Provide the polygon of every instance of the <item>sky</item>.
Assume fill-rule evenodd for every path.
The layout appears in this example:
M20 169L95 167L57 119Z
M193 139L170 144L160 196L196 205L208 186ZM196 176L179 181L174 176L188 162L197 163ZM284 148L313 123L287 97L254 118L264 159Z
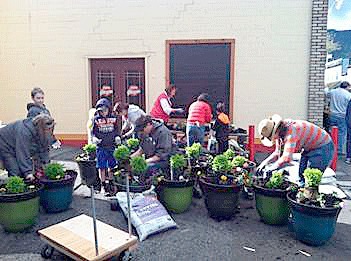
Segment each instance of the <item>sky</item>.
M328 21L328 29L345 30L351 30L351 0L329 0Z

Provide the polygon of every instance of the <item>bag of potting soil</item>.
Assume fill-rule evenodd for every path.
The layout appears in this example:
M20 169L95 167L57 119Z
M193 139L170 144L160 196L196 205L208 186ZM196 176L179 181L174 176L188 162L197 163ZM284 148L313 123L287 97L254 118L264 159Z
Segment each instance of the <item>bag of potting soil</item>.
M148 236L165 231L172 228L176 228L177 225L160 202L153 196L145 196L140 193L130 193L131 218L131 222L137 231L140 241L145 240ZM125 216L128 217L127 192L118 192L116 196L119 204Z

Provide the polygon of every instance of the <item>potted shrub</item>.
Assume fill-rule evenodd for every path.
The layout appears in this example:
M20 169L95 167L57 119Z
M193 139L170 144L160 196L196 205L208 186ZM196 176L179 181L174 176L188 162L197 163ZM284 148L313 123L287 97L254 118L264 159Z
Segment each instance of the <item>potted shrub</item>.
M305 186L297 191L288 192L287 196L289 207L291 214L291 225L297 239L308 244L317 246L322 245L328 241L332 236L335 230L337 218L341 210L343 202L341 199L337 198L335 194L323 194L318 192L318 188L323 174L319 169L307 168L304 172Z
M22 178L17 176L12 176L7 179L5 184L0 186L0 223L6 231L11 232L19 232L24 230L30 227L35 224L37 218L39 213L39 193L43 186L36 184L26 184Z
M139 143L139 139L135 138L129 138L126 142L128 147L132 152L137 150L139 146L140 142Z
M119 191L126 191L126 178L129 178L129 183L131 193L132 192L138 193L142 192L151 188L151 181L146 178L146 172L148 167L145 158L142 156L138 156L130 159L126 163L125 156L127 153L123 147L123 151L121 150L116 154L123 164L119 165L124 167L115 169L114 174L114 183L117 187ZM128 157L129 158L129 154Z
M218 219L227 219L233 217L237 211L239 203L239 199L243 181L242 177L245 172L245 170L241 168L233 168L231 161L223 154L215 156L212 162L211 167L204 176L200 177L200 185L205 197L205 204L210 216L210 217Z
M58 163L50 163L45 166L44 171L44 176L38 180L44 187L40 194L40 201L45 211L49 213L60 212L68 209L72 201L73 188L75 180L77 176L77 172L72 170L65 170L63 165Z
M207 159L207 155L205 155L201 156L203 149L201 144L199 143L194 143L189 148L189 146L185 148L186 153L188 162L188 166L190 169L192 175L195 179L194 180L193 193L194 197L198 198L202 198L201 192L198 188L199 184L199 178L198 173L201 173L207 171L208 164Z
M115 150L113 154L117 162L117 169L121 170L123 169L127 171L130 171L129 166L129 161L131 153L130 149L125 145L119 145Z
M159 178L157 184L157 189L160 200L170 212L179 213L185 212L191 204L192 200L193 188L194 182L189 173L185 173L184 171L187 164L186 159L183 154L176 154L170 157L170 173L166 173L166 175Z
M232 164L234 168L237 167L243 168L246 170L245 174L243 178L244 184L244 191L246 195L249 199L253 199L253 189L252 185L254 172L256 165L254 162L250 161L246 158L242 156L238 155L239 156L234 156L232 160Z
M97 148L95 144L87 144L83 146L83 153L78 155L75 159L79 167L79 171L81 179L82 184L89 186L89 187L93 185L95 190L100 191L101 189L101 182L99 176L98 171L96 168L96 150Z
M263 222L267 224L276 225L282 225L288 223L289 212L288 203L286 197L289 187L289 183L284 180L284 171L275 171L272 176L265 179L257 179L253 186L254 188L256 203L256 209Z

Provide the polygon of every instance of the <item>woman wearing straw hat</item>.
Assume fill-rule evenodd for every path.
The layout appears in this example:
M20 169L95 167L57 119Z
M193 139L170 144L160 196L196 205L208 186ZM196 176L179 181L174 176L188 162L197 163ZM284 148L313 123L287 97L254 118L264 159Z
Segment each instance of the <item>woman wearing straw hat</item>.
M267 119L261 121L258 126L258 130L261 137L262 144L266 146L271 146L275 143L276 147L275 151L266 159L261 163L257 170L259 172L265 168L265 170L272 171L286 166L291 162L293 153L301 152L301 158L299 168L300 185L304 185L304 179L302 174L309 164L311 168L315 168L319 169L323 172L330 164L332 160L334 152L334 144L330 136L326 131L314 124L307 121L301 120L282 119L279 115L275 114ZM275 162L268 167L265 166L271 162Z

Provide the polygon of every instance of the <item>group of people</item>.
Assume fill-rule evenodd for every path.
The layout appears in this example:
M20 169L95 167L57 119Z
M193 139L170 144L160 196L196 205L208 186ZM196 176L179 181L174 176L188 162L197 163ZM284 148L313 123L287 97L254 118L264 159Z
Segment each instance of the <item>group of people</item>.
M155 169L168 167L169 158L175 150L175 143L171 132L167 127L170 116L175 113L184 113L183 109L173 107L173 99L176 94L176 85L170 85L159 95L154 104L149 116L137 105L118 102L113 106L110 96L103 97L97 101L96 105L89 113L88 129L89 143L97 144L97 167L103 183L107 184L112 178L112 169L117 165L113 156L114 148L124 139L132 137L141 139L140 148L130 156L134 157L144 154L151 174ZM0 158L3 162L10 175L21 176L29 180L33 179L33 159L41 165L49 162L49 146L59 147L60 143L53 134L55 123L44 103L44 92L39 88L34 88L31 93L32 102L27 105L27 118L10 124L0 129ZM275 142L276 150L259 165L258 172L263 169L274 170L284 167L291 162L293 153L302 151L299 172L302 184L304 182L302 174L308 164L323 171L328 167L332 159L334 151L334 145L328 132L310 122L299 120L282 119L278 114L262 121L258 124L258 129L263 145L272 146ZM186 134L188 147L197 142L204 145L205 129L212 121L212 110L209 95L203 92L189 107L187 119ZM331 107L331 122L337 124L351 116L351 96L345 93L346 84L342 83L340 90L330 91L331 99L335 103ZM228 140L230 120L225 111L225 103L219 102L216 106L216 116L212 128L218 143L218 153L222 153L228 149ZM346 106L344 114L333 113L339 109ZM341 97L345 97L344 102L341 102ZM347 132L350 140L351 132ZM341 127L338 134L343 132Z

